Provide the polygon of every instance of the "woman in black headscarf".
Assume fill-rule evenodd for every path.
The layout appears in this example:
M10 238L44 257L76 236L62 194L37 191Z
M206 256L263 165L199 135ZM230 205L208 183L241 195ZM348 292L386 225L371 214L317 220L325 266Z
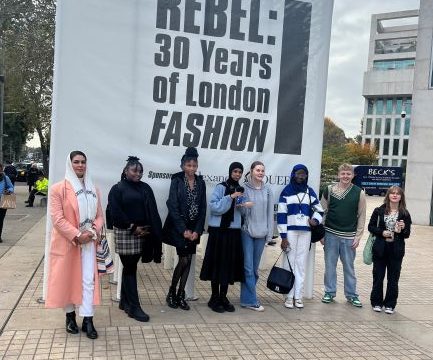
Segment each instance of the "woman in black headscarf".
M164 232L164 242L170 245L175 246L179 257L178 263L174 271L171 285L166 300L169 307L175 308L179 307L184 310L190 310L189 304L185 301L185 288L191 265L192 255L196 253L196 247L200 240L200 237L203 232L206 214L206 187L202 176L195 174L198 167L198 154L196 148L187 148L181 160L181 172L172 175L169 197L167 201L168 215L163 228ZM179 283L179 287L176 294L176 288Z
M229 166L229 175L228 180L217 185L214 190L209 204L210 210L210 215L208 220L209 228L208 227L209 236L200 276L200 280L211 280L212 294L210 299L207 305L214 311L220 313L226 311L231 312L236 311L234 307L229 301L227 297L228 285L233 284L244 280L243 259L243 255L241 237L241 213L235 203L243 201L243 197L244 188L240 186L238 181L242 178L243 170L242 163L234 162Z

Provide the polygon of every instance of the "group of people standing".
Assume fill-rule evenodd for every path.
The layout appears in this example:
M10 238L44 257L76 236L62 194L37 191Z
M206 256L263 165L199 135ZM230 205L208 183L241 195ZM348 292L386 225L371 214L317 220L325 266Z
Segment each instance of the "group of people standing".
M138 321L149 321L149 316L141 308L137 286L137 265L139 261L161 263L162 242L175 247L178 257L166 298L169 307L190 310L184 291L194 255L204 230L206 214L209 208L207 245L199 279L211 282L211 296L207 305L217 313L236 311L227 295L229 285L240 282L240 306L254 311L265 311L257 296L256 287L259 276L258 270L265 243L272 239L274 228L274 203L271 188L264 182L265 166L260 160L253 162L241 186L240 181L244 175L244 166L236 161L229 166L227 180L215 186L208 204L206 197L206 186L202 177L196 174L198 166L198 154L196 148L187 148L181 159L181 171L173 175L167 202L168 214L163 225L158 213L156 201L151 187L142 181L143 166L137 157L129 157L121 175L121 180L111 188L108 196L107 219L114 227L115 251L119 254L123 267L121 293L119 308ZM320 201L314 190L308 186L308 168L300 163L293 168L289 183L282 192L278 204L277 223L282 240L281 247L287 254L283 266L291 264L295 274L295 285L283 301L287 308L302 308L305 267L310 247L311 229L323 223L327 232L322 242L325 248L325 293L321 302L331 303L336 293L336 265L339 256L343 260L346 296L353 306L361 306L356 290L356 280L353 266L356 248L362 235L365 218L365 199L362 190L351 184L353 173L351 165L342 165L339 170L339 183L326 189ZM75 309L84 317L82 329L90 339L95 339L98 335L93 323L94 306L100 302L95 250L104 223L100 195L89 175L86 154L76 150L67 156L65 180L53 185L50 193L52 229L46 306L64 308L66 313L66 332L78 334ZM385 205L375 210L369 228L378 238L374 250L374 283L371 299L374 310L383 307L394 309L397 297L397 285L405 239L410 233L410 217L405 207L403 194L400 188L391 188L385 199ZM387 296L382 300L383 280L386 269L393 274L388 280ZM400 261L393 261L396 253L400 256Z

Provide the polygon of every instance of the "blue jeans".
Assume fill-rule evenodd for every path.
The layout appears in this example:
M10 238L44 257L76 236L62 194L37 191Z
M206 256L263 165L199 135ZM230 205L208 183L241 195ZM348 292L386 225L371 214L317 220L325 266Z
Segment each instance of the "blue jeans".
M242 230L241 235L244 257L244 262L245 282L241 282L240 301L240 306L254 306L259 305L259 301L257 299L256 286L259 276L258 269L265 244L265 238L252 238L249 234Z
M325 291L333 296L336 296L337 284L337 273L336 269L339 256L343 265L344 283L344 291L346 298L358 296L356 292L356 279L354 267L354 262L356 254L356 250L351 247L353 240L340 237L327 231L325 235L324 255L325 259L325 268L324 281Z

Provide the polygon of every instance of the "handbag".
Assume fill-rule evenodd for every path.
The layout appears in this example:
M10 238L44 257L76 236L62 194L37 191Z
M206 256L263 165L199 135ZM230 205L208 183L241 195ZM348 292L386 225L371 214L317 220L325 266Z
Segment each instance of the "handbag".
M363 262L367 265L371 265L373 261L373 246L377 236L370 232L364 248L363 251ZM377 228L379 225L379 217L378 215L377 222Z
M282 251L278 257L276 261L269 274L267 281L267 288L274 292L281 294L288 294L292 288L294 284L295 278L287 253L286 254L290 270L279 267L276 266L277 262L281 255L285 251Z
M325 229L323 225L324 224L319 224L315 226L310 226L311 234L311 243L315 243L319 241L324 238L325 234ZM310 210L314 215L314 210L311 205L311 197L309 194Z
M2 194L0 200L0 208L5 209L15 209L16 207L16 194L12 193L10 194Z
M109 249L108 242L106 236L105 229L104 227L103 234L101 234L101 241L97 244L96 253L97 266L98 274L101 275L114 273L114 268L112 256Z
M325 234L325 229L323 225L324 224L318 224L318 225L310 227L311 231L311 243L315 243L319 241L324 238Z

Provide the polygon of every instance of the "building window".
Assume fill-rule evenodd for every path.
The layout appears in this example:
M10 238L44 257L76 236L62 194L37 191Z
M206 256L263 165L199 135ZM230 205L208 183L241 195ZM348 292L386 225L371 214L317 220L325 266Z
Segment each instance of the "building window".
M396 114L400 115L402 111L403 101L401 98L397 98L396 103Z
M382 159L382 166L388 166L388 159Z
M392 166L399 166L399 160L397 159L393 159L392 162Z
M407 164L407 160L403 159L402 158L401 165L402 169L403 167L403 172L407 171L406 170Z
M373 62L373 70L378 71L394 70L399 69L397 70L406 69L411 69L415 67L415 59L397 59L393 60L377 60Z
M399 139L394 139L393 142L393 153L391 154L398 156L399 150Z
M374 148L376 152L377 150L377 153L380 153L380 139L376 138L375 140L374 138Z
M368 135L372 134L372 120L371 118L367 118L366 125L366 135Z
M406 99L406 100L404 104L405 110L407 115L410 115L411 113L412 104L411 99Z
M389 155L389 141L391 140L387 139L384 139L383 146L383 155Z
M383 114L383 101L382 99L378 99L377 101L376 99L376 114L381 115Z
M401 119L399 118L395 118L394 127L394 135L400 135L401 121Z
M367 102L367 114L373 114L374 100L372 99L368 99Z
M404 126L404 135L409 135L410 131L410 118L406 117L405 119Z
M403 156L407 156L408 152L408 141L409 141L408 139L404 139L403 142L403 150L402 154Z
M364 144L370 147L371 141L371 139L369 138L367 138L366 137L365 142Z
M375 127L375 135L380 135L381 133L381 118L376 118Z
M387 99L386 102L386 114L392 114L393 106L393 100L391 99Z
M391 131L391 118L386 118L385 121L385 126L384 135L390 135Z
M406 52L416 52L416 37L409 37L405 38L384 39L375 41L375 54L403 53Z

